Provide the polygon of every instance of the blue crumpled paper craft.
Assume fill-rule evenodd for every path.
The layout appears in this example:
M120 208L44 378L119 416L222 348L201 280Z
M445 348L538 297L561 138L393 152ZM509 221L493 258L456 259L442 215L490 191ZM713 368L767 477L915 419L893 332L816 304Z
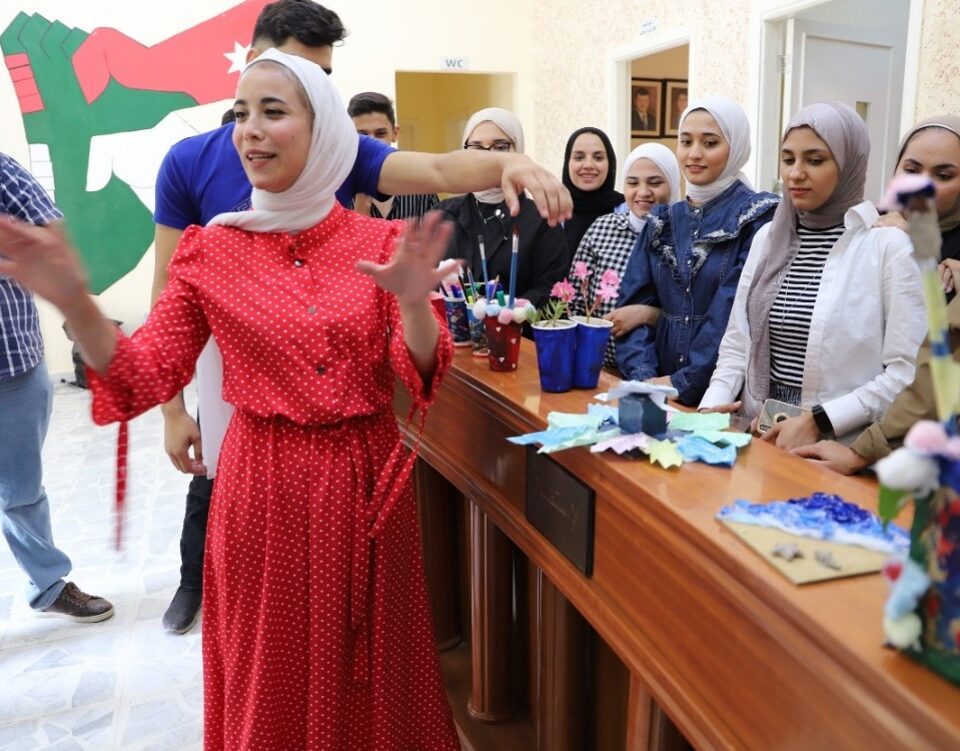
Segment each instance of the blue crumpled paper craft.
M669 429L674 430L680 430L689 432L704 431L710 430L715 431L724 430L730 426L730 415L725 413L674 412L669 417Z
M731 445L719 446L697 435L683 435L676 438L676 445L685 461L701 461L708 464L714 465L733 466L737 457L737 448Z
M511 442L518 445L542 444L537 453L549 453L581 446L589 446L619 434L619 430L616 426L617 409L604 405L590 404L586 414L576 413L550 412L547 418L548 426L546 430L507 438Z
M590 446L593 453L611 450L620 455L638 450L649 456L651 462L668 466L678 466L684 461L699 461L714 465L731 466L736 462L737 449L751 442L751 435L724 431L729 425L730 415L719 413L673 413L669 425L669 440L659 441L641 433L629 435L621 433L617 426L618 408L605 404L589 404L587 413L550 412L547 417L548 426L545 430L507 438L511 442L517 445L541 444L538 453L550 453L582 446ZM629 393L650 393L658 399L665 399L670 389L637 382L624 382L607 394L596 397L604 401Z

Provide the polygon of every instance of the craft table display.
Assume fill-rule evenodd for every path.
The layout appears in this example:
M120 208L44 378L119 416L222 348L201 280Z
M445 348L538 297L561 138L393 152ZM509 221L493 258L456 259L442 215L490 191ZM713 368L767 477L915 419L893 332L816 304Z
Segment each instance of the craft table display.
M720 508L738 499L784 499L826 490L876 512L876 485L863 479L840 476L757 441L743 448L732 469L690 462L675 470L582 447L538 458L533 449L509 443L506 438L545 429L548 412L585 412L591 392L544 393L540 388L533 343L524 340L517 371L496 373L481 359L460 351L430 412L420 451L421 459L469 500L469 609L460 624L469 647L468 700L481 718L485 705L509 714L511 703L502 694L513 680L546 687L549 696L536 696L529 739L537 749L612 748L647 749L656 741L650 702L655 701L696 748L805 749L960 749L960 689L884 645L882 615L888 588L879 574L797 586L791 584L714 518ZM497 547L515 546L542 576L538 617L554 618L558 597L589 624L629 671L625 720L616 745L571 745L568 734L580 719L577 709L557 702L576 693L575 678L555 674L575 670L575 660L552 660L571 644L548 633L536 636L539 657L559 643L558 653L526 663L537 675L504 678L503 672L518 668L510 659L511 608L503 603L509 572L498 567ZM526 487L529 457L553 463L593 494L592 564L587 575L529 522L524 507L532 488ZM495 736L511 724L492 725L474 745L478 750L509 748ZM610 390L618 380L603 373L597 391ZM396 414L406 415L406 395L397 390ZM455 698L454 712L463 726L461 708ZM598 698L592 712L603 712L603 702ZM897 520L909 527L909 515Z

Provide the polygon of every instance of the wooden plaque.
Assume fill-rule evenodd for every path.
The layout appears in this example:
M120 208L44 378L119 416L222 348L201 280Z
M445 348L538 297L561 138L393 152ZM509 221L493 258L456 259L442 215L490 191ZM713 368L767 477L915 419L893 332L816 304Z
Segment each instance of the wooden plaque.
M582 482L547 455L537 453L535 446L528 446L527 458L525 516L535 528L588 577L592 575L593 559L595 491Z

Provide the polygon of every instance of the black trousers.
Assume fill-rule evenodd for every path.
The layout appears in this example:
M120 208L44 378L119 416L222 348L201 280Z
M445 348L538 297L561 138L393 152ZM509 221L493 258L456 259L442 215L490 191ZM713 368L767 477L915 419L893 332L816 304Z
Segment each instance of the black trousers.
M203 573L203 564L207 523L210 500L214 481L203 476L196 476L191 480L186 500L186 508L180 542L181 564L181 586L188 589L202 589Z

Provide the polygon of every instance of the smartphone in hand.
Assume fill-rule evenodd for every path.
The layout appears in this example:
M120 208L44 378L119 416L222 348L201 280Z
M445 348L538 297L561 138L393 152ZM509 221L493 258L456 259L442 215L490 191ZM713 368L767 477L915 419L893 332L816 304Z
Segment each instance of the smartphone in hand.
M762 435L770 430L775 424L783 421L789 418L801 415L805 410L798 406L774 399L768 398L764 403L758 419L757 429L757 433Z

